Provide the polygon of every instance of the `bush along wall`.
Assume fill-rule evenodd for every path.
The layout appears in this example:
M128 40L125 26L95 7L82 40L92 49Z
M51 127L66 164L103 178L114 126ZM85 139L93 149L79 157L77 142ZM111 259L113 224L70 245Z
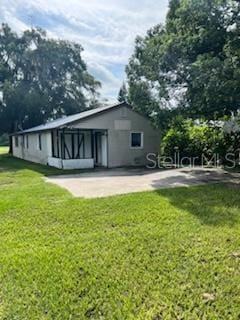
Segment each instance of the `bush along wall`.
M174 121L171 126L166 132L163 138L161 146L161 155L162 159L166 158L171 159L178 160L178 163L185 165L189 164L204 165L228 165L234 166L239 165L240 151L240 116L226 121L212 121L206 122L198 120L194 121L190 119L186 120L179 118Z

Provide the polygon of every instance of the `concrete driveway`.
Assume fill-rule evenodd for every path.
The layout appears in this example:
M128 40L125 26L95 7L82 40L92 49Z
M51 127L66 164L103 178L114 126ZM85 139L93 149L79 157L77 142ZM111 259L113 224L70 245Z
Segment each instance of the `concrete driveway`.
M109 196L134 192L154 190L156 189L183 186L187 186L219 182L230 182L235 181L239 182L240 174L233 173L229 173L221 169L186 168L165 170L129 169L120 169L97 170L93 172L70 175L54 176L46 178L46 181L53 183L68 190L72 195L78 197L93 198Z

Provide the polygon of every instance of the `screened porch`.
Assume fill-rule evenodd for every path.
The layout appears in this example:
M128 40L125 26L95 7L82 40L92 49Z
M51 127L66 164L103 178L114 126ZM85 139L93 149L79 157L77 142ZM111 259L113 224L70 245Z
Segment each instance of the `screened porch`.
M52 156L49 159L49 165L65 169L69 169L92 168L97 165L107 166L107 130L79 129L73 129L65 128L63 129L56 129L51 132L51 152Z

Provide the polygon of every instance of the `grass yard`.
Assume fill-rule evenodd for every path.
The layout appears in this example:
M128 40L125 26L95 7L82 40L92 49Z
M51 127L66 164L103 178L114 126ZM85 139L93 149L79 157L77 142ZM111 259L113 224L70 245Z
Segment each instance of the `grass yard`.
M0 146L0 154L6 154L8 152L9 148L9 147L4 146Z
M11 158L0 149L0 226L0 320L32 320L47 319L51 320L118 319L166 320L179 319L240 319L240 190L218 185L171 189L92 200L76 199L64 190L43 181L42 175L52 173L52 169L42 167Z

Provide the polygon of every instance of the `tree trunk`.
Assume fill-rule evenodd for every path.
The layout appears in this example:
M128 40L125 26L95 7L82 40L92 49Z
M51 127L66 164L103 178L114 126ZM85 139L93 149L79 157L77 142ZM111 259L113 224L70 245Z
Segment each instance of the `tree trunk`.
M12 138L13 137L9 135L9 154L12 154L13 152Z

